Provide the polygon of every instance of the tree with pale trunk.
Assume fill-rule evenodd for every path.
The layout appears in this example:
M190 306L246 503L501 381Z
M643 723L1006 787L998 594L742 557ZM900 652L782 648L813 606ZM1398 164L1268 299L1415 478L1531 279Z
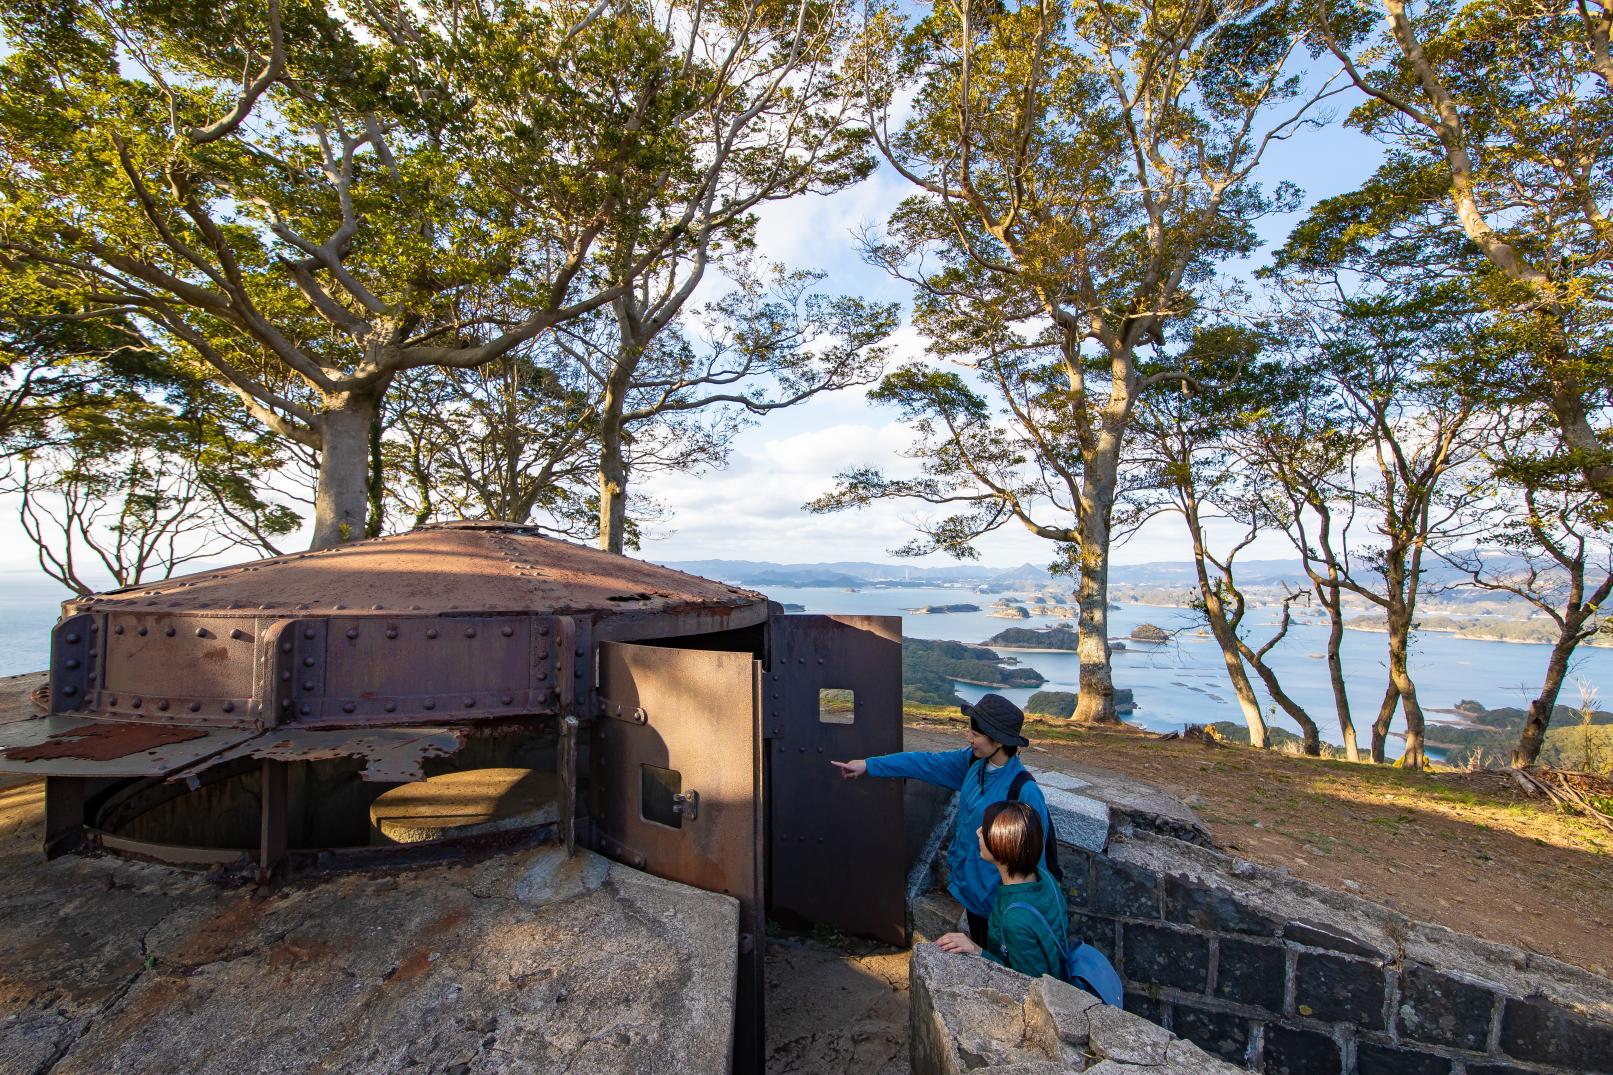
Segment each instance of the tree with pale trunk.
M192 6L67 3L45 9L21 1L0 7L10 51L0 63L0 191L0 265L31 276L73 310L136 321L168 350L204 363L264 427L318 454L314 546L360 537L374 529L374 459L382 401L395 378L411 368L477 368L622 295L638 272L684 241L697 220L728 200L735 173L790 166L800 147L758 116L798 125L801 139L823 137L815 111L797 109L799 57L817 46L816 25L837 12L814 5L635 3L408 4L385 0L338 8L318 0ZM594 257L603 243L622 251L621 229L632 230L631 253L602 272ZM730 136L718 147L693 132L714 123Z
M264 487L286 460L276 440L252 429L232 397L200 378L169 378L119 382L109 376L75 407L34 428L30 444L7 459L0 475L0 490L17 498L19 522L43 574L80 595L167 578L183 567L242 549L258 555L279 555L276 543L299 527L299 515L273 499Z
M540 340L472 369L424 368L400 374L388 395L382 419L387 433L381 445L385 515L407 527L460 519L493 520L534 525L562 537L588 537L593 533L587 493L593 472L593 396L579 370Z
M1354 595L1383 617L1387 638L1388 683L1372 728L1371 760L1382 763L1396 708L1404 714L1406 745L1401 761L1407 767L1423 768L1424 717L1409 662L1426 558L1434 544L1462 542L1469 507L1483 496L1475 473L1483 424L1478 398L1441 377L1450 357L1474 348L1473 325L1452 313L1447 295L1439 289L1399 298L1371 292L1335 301L1337 280L1300 300L1313 338L1296 342L1335 400L1310 412L1317 426L1279 426L1258 439L1257 459L1269 469L1288 504L1289 534L1319 592L1327 592L1330 615L1341 616L1340 596Z
M1613 269L1613 230L1606 216L1613 201L1613 6L1605 0L1439 0L1417 3L1406 0L1318 0L1317 20L1324 39L1366 99L1350 121L1389 147L1386 161L1362 192L1319 207L1340 246L1371 245L1387 231L1415 227L1424 237L1403 269L1439 271L1460 243L1462 256L1476 260L1477 294L1499 333L1511 335L1517 346L1498 349L1484 377L1513 403L1536 405L1556 426L1555 455L1535 462L1576 478L1600 499L1602 516L1613 513Z
M603 550L621 552L632 525L627 509L631 476L659 469L691 470L719 461L742 421L803 403L821 394L867 384L884 372L886 340L900 322L896 305L820 293L824 274L741 260L731 262L723 279L730 290L705 304L683 310L687 295L674 268L659 267L641 275L627 293L612 304L612 317L570 326L556 337L593 382L596 392L594 441L598 466L598 543Z
M1317 604L1327 615L1329 629L1325 652L1329 683L1346 760L1360 761L1360 753L1341 653L1346 625L1346 582L1353 568L1349 540L1360 506L1352 496L1339 496L1338 476L1349 473L1350 462L1364 446L1359 431L1352 426L1320 370L1307 370L1308 390L1265 415L1239 436L1238 456L1259 474L1252 514L1265 517L1293 543Z
M1441 558L1468 577L1468 586L1521 599L1556 627L1539 690L1531 701L1511 760L1516 767L1535 765L1578 646L1607 628L1606 604L1613 591L1613 544L1604 525L1599 525L1600 496L1574 482L1567 485L1543 475L1535 460L1555 457L1557 432L1546 415L1509 415L1499 422L1485 451L1497 474L1482 500L1473 504L1469 532L1483 535L1482 546L1438 551Z
M824 507L851 506L886 497L914 498L953 513L928 523L909 551L971 555L975 538L1011 523L1053 542L1078 576L1079 720L1115 720L1107 641L1109 552L1126 442L1136 404L1146 390L1180 376L1167 368L1145 374L1141 358L1164 346L1173 324L1200 305L1217 262L1252 251L1256 218L1294 205L1291 187L1262 194L1255 175L1268 147L1315 120L1315 106L1336 90L1303 70L1311 32L1301 5L1253 0L998 2L937 3L910 22L893 6L871 12L861 48L870 127L886 160L915 191L865 249L871 260L914 287L915 319L936 358L963 367L958 373L913 363L889 377L875 397L898 404L920 434L921 476L895 479L867 469L848 474Z
M1144 394L1134 419L1132 473L1125 496L1134 515L1176 514L1187 528L1198 593L1195 605L1220 649L1227 675L1255 748L1268 747L1268 729L1248 671L1255 671L1275 704L1301 728L1303 752L1314 757L1320 753L1320 731L1308 712L1289 694L1268 657L1287 635L1292 622L1291 607L1301 594L1285 596L1276 633L1254 645L1248 638L1250 606L1237 577L1237 557L1273 526L1265 506L1270 478L1248 463L1239 438L1304 393L1309 373L1262 357L1266 333L1260 328L1221 324L1201 327L1175 361L1190 376ZM1235 535L1229 542L1218 541L1213 531L1219 527Z

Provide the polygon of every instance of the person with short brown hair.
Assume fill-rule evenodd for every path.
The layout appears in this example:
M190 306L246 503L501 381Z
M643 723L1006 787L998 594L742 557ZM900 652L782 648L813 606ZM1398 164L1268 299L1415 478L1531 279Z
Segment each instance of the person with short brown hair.
M1062 978L1068 933L1065 903L1061 887L1043 865L1043 825L1037 810L1023 802L1001 801L988 804L976 833L980 856L997 869L1001 879L987 925L987 939L983 947L961 931L944 935L935 943L945 951L977 954L1035 978L1045 974Z

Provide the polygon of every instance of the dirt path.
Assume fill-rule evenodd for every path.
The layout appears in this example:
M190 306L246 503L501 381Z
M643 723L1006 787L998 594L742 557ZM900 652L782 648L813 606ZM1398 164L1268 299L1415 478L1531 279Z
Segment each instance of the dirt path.
M793 934L770 934L767 943L767 1071L772 1075L826 1075L851 1071L862 1075L905 1075L909 1070L908 1043L908 952L838 937L819 939Z
M1036 722L1028 726L1027 762L1056 769L1067 763L1091 765L1138 778L1186 800L1210 828L1218 846L1254 861L1288 868L1298 877L1361 895L1418 919L1544 954L1604 975L1613 974L1613 833L1524 794L1505 772L1443 771L1425 775L1386 767L1309 759L1197 741L1161 741L1146 733ZM962 724L930 718L909 723L909 749L942 749L959 745Z

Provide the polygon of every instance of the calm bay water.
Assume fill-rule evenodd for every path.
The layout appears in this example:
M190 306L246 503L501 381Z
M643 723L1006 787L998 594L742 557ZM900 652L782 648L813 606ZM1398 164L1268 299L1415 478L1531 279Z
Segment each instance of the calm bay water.
M1174 642L1159 646L1131 643L1114 657L1115 684L1133 689L1139 709L1127 719L1153 730L1173 730L1185 724L1242 719L1214 641L1194 633L1197 625L1190 610L1147 606L1124 606L1111 612L1112 634L1122 640L1138 623L1152 623L1177 633ZM1526 705L1538 686L1548 652L1546 645L1478 641L1425 632L1414 641L1412 669L1425 710L1445 709L1470 698L1490 707ZM768 591L773 600L801 604L811 612L904 615L904 633L916 637L979 643L1008 626L1037 627L1060 621L1045 617L1006 621L985 612L916 616L902 613L903 608L959 603L989 605L995 597L952 588L916 587L848 591L818 588L775 588ZM40 670L48 664L49 632L67 592L32 575L0 573L0 676ZM1316 718L1326 741L1340 742L1324 660L1326 628L1297 624L1270 658L1287 690ZM1352 631L1345 634L1342 655L1358 734L1364 746L1386 679L1383 634ZM1582 647L1561 701L1577 702L1576 676L1601 689L1604 708L1613 694L1613 649ZM1042 689L1077 691L1079 663L1074 653L1003 650L1048 679ZM1030 689L1006 689L999 692L1022 704L1034 692ZM986 689L959 684L959 694L972 701ZM1299 729L1279 711L1271 722L1293 732ZM1266 609L1251 611L1257 622L1270 617ZM1258 628L1251 637L1260 641L1271 628Z
M1211 638L1194 634L1199 624L1191 610L1129 604L1110 612L1111 636L1122 640L1141 622L1177 632L1173 642L1162 645L1131 643L1113 657L1115 685L1133 689L1139 709L1127 720L1157 731L1181 729L1182 724L1244 719L1228 682L1219 648ZM1414 639L1411 664L1420 700L1432 721L1442 717L1434 711L1471 698L1488 707L1525 706L1537 691L1549 650L1547 645L1477 641L1427 631ZM1327 628L1296 624L1269 658L1287 692L1311 714L1326 741L1341 743L1324 658ZM804 588L770 590L768 596L822 613L901 614L902 609L928 605L969 603L987 606L997 597L948 588L867 589L857 592ZM1347 630L1341 653L1358 739L1365 746L1386 685L1385 634ZM1060 621L1045 617L1009 621L981 612L903 617L905 635L979 643L1009 626L1036 628ZM1578 697L1573 676L1600 687L1604 706L1613 694L1613 649L1582 647L1560 701L1574 705ZM1047 677L1043 690L1077 691L1079 663L1074 653L1001 650ZM1035 690L1023 688L997 691L1022 705ZM987 689L959 683L959 694L971 702ZM1279 711L1268 722L1297 733L1299 727ZM1249 614L1256 624L1275 620L1275 610L1255 609ZM1256 627L1249 636L1258 645L1274 627ZM1272 707L1257 678L1251 677L1268 714ZM1397 715L1395 730L1404 729Z

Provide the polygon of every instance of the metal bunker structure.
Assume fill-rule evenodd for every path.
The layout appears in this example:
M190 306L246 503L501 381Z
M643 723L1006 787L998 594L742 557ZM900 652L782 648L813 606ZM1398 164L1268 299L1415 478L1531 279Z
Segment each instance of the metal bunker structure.
M294 860L388 854L367 844L367 807L386 789L436 774L512 763L552 772L557 790L551 835L667 879L733 895L741 904L736 1059L745 1068L759 1056L766 915L906 944L901 784L895 781L842 782L828 761L901 749L900 618L788 615L762 595L501 524L462 523L250 563L67 601L52 637L48 714L0 725L0 770L46 779L46 855L86 847L198 866L252 859L265 874Z

